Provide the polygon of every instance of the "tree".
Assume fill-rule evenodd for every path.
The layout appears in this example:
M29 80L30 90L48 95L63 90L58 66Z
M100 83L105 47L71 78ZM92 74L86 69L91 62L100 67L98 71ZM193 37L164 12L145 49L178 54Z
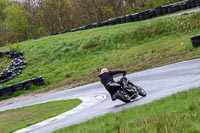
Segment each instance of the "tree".
M41 0L39 3L39 16L42 23L46 30L50 31L52 33L64 30L71 27L69 26L73 24L71 23L70 22L70 5L69 0Z
M18 5L16 4L11 4L13 5L9 6L8 7L3 10L5 11L3 11L6 17L4 23L4 24L10 33L12 33L16 40L21 41L27 39L29 39L29 33L28 35L29 25L30 27L29 23L28 18L29 20L29 14Z
M87 24L96 22L100 22L105 20L109 18L118 16L126 14L124 9L125 9L123 5L123 0L117 0L113 1L109 0L71 0L71 3L74 15L75 15L78 22L83 25L83 24Z
M3 21L5 19L5 15L4 15L3 11L8 5L8 4L7 0L1 0L0 3L0 21Z
M6 45L5 44L10 42L14 40L13 39L11 33L7 31L7 30L4 25L0 22L0 46Z
M36 39L42 36L49 35L48 30L45 30L44 25L42 20L44 19L40 18L41 11L40 10L40 4L39 6L40 0L24 0L24 2L20 4L22 5L24 10L26 10L26 11L29 15L28 19L30 27L29 25L29 34L30 38L32 38Z

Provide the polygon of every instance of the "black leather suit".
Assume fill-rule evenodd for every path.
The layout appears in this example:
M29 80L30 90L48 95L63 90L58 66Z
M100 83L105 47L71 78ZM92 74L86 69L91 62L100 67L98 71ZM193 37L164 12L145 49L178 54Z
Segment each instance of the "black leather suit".
M111 92L108 90L107 85L109 82L115 82L113 78L114 75L122 73L124 76L126 73L126 71L118 70L114 71L111 71L105 72L101 74L99 74L100 80L101 82L109 93L110 93L112 97L113 93L112 95Z

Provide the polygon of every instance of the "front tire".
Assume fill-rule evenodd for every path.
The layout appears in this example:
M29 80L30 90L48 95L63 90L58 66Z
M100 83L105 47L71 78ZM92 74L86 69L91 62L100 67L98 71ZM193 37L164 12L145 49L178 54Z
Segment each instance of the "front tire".
M116 98L121 100L122 101L126 103L129 103L131 101L129 96L127 94L123 94L125 93L121 90L117 90L115 94Z
M147 94L145 90L139 86L137 86L138 94L141 96L145 97Z

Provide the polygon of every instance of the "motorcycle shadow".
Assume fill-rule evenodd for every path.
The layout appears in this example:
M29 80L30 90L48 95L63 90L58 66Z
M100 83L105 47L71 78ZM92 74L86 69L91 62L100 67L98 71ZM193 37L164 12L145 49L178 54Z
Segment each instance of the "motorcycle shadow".
M143 98L144 97L139 97L137 98L130 101L132 102L127 103L121 102L123 103L113 106L117 108L118 107L125 106L123 105L132 104L130 103L135 102ZM120 101L120 100L119 99L119 101Z

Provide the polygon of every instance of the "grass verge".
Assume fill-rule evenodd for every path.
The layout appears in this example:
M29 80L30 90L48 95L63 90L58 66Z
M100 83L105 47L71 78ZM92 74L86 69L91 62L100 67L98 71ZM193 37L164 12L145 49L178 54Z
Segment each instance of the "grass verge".
M53 133L63 133L67 132L74 133L81 133L85 132L90 133L131 133L135 132L140 133L146 132L151 133L196 133L200 132L200 125L199 127L200 119L200 101L199 97L200 93L200 87L189 91L177 93L162 99L155 101L151 103L121 111L121 112L107 114L101 117L95 118L83 123L62 129L61 129Z
M82 102L78 99L69 99L71 100L66 100L50 102L36 105L24 107L16 109L5 111L0 112L0 133L6 133L15 131L26 127L39 122L47 119L58 115L71 109L80 104Z

